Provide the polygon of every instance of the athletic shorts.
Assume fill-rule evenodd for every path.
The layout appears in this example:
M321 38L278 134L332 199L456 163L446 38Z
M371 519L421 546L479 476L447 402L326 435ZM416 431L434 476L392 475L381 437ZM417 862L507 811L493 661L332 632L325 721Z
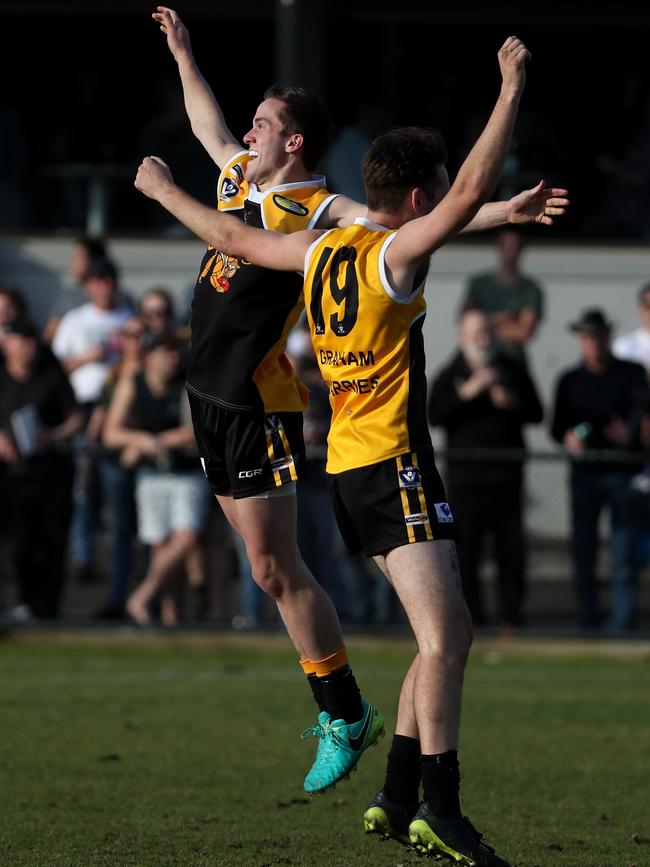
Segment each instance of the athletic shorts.
M200 399L189 392L189 399L196 442L205 474L214 494L231 493L235 499L257 496L290 485L294 487L304 456L304 445L301 412L281 412L273 414L235 412Z
M371 465L328 476L334 510L340 531L348 551L352 554L362 551L368 556L383 555L392 549L415 542L433 540L456 540L457 527L446 497L444 485L436 468L432 449L416 453L408 453Z
M164 542L177 531L188 530L200 533L204 526L210 501L208 485L197 465L196 471L172 473L164 473L145 467L138 471L136 479L136 500L138 519L138 536L144 544L150 545Z

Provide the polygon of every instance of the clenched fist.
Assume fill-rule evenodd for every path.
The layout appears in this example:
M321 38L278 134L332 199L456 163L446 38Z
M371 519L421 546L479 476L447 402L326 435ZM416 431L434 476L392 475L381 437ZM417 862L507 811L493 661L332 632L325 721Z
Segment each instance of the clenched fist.
M134 184L136 188L148 197L157 201L161 192L165 187L174 183L170 170L166 163L161 158L154 156L149 157L145 157L138 170Z
M499 62L504 88L518 93L523 89L526 80L525 65L531 59L531 55L524 43L515 36L509 36L498 53Z

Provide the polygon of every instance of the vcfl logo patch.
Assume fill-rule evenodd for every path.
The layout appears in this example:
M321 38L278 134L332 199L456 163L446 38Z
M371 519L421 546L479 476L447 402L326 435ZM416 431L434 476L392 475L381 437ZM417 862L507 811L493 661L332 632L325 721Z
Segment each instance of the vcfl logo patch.
M420 476L419 469L416 467L411 465L399 470L399 480L401 488L414 489L420 486Z
M229 201L237 195L239 191L239 188L235 182L235 181L229 178L225 178L222 184L220 195L220 200L225 202Z
M257 469L240 471L237 477L241 479L246 478L251 478L262 474L262 468Z

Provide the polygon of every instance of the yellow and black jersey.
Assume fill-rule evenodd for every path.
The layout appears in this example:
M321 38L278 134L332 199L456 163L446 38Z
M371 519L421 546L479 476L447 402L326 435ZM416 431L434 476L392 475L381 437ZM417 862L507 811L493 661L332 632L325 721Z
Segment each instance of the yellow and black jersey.
M266 270L208 247L197 279L192 306L192 336L190 361L187 381L188 389L198 397L235 411L301 412L307 402L307 391L297 377L284 353L287 336L303 309L302 280L300 275ZM324 177L278 186L261 192L244 178L245 166L250 157L244 150L234 156L222 170L218 183L218 209L240 218L252 226L288 233L312 227L334 196L326 190Z
M422 283L408 296L396 293L391 287L385 271L385 252L397 233L359 217L352 226L327 232L310 247L305 260L305 300L315 352L323 378L328 385L333 413L328 442L327 472L334 474L369 465L422 448L432 448L426 417L426 381L422 327L426 311Z

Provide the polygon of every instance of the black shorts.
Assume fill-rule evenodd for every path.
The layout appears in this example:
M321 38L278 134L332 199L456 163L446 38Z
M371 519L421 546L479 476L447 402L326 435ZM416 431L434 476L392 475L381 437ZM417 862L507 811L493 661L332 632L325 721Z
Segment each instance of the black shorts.
M330 490L337 522L343 539L350 554L364 551L367 556L384 555L391 549L415 542L444 539L455 540L457 536L456 523L446 499L445 488L436 467L432 450L423 450L417 453L408 453L371 465L329 476Z
M304 458L304 445L301 412L282 412L273 414L233 412L188 393L195 436L203 468L214 494L232 493L235 499L262 494L296 481Z

